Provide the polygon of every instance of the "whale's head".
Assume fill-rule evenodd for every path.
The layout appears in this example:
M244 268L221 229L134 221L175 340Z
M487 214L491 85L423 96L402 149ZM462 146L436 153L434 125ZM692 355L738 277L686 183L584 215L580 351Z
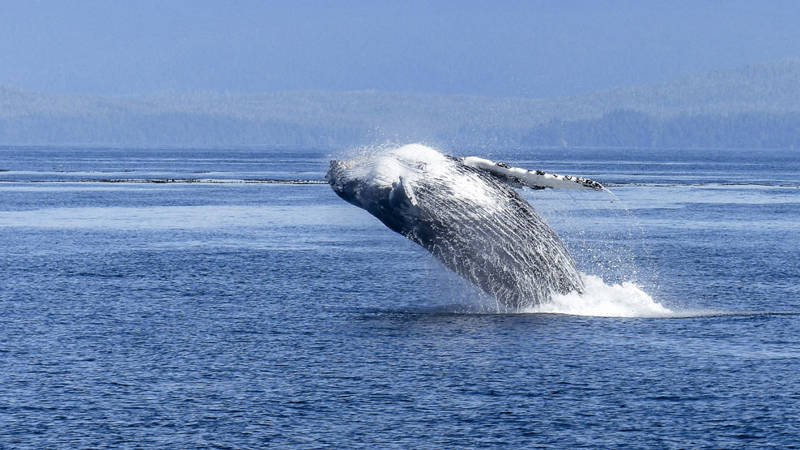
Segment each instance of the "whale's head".
M412 144L389 151L358 157L348 160L332 160L326 178L333 190L344 200L366 210L392 229L404 235L412 228L420 212L415 194L415 187L430 181L445 165L454 163L450 158L428 147Z
M354 163L353 161L331 160L329 169L325 177L333 190L343 199L357 206L361 207L360 195L363 188L365 186L363 177L356 176L351 169Z

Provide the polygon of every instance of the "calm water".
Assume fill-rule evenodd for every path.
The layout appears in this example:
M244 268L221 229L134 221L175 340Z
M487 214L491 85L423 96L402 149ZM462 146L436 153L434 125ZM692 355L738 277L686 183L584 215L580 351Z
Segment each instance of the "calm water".
M278 184L264 180L322 180L330 155L312 151L238 150L144 150L0 148L0 351L0 447L254 446L388 446L397 447L526 446L735 447L800 445L800 157L797 153L580 151L472 152L526 167L589 176L611 185L615 197L601 193L524 192L567 241L584 273L603 277L597 292L553 309L574 314L503 313L439 267L422 249L390 231L365 212L343 202L324 184ZM638 288L613 284L633 280L649 295L632 295ZM142 181L167 179L205 181L156 183ZM655 305L669 312L652 314Z

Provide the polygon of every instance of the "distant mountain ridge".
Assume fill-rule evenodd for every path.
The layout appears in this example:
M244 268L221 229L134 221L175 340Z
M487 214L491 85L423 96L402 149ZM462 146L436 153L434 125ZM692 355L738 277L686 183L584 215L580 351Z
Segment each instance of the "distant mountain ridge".
M616 104L615 109L628 109L644 112L662 119L687 114L731 114L749 112L783 113L800 111L800 59L788 59L770 63L749 65L731 71L720 71L696 75L665 83L604 91L577 98L578 103L598 108L603 105Z
M566 145L589 146L700 146L741 147L800 146L800 137L791 131L800 128L800 58L748 66L732 71L707 73L660 84L607 90L577 97L551 99L497 98L463 95L410 94L369 91L337 92L284 92L253 94L221 93L167 94L136 97L75 96L36 94L0 85L0 145L50 145L55 144L140 146L228 146L251 145L329 148L370 144L385 141L423 141L447 145L486 146Z

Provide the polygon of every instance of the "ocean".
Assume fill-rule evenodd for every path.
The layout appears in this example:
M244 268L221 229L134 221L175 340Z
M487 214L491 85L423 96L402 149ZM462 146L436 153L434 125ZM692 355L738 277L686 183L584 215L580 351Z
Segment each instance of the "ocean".
M522 191L523 195L564 239L586 280L585 295L564 295L547 304L518 311L504 310L442 267L422 248L391 231L366 212L339 199L323 179L329 160L343 154L311 149L157 149L0 147L0 447L344 447L747 447L800 445L800 156L797 151L583 149L441 150L449 154L482 156L525 168L590 177L607 185L610 192Z

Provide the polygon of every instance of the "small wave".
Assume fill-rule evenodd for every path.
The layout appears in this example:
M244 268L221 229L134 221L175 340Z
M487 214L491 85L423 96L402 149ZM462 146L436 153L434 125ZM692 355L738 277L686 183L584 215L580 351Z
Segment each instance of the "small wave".
M612 317L675 317L676 313L655 300L640 287L634 283L626 282L619 284L607 284L598 276L582 274L585 289L582 295L576 292L554 296L549 302L525 309L519 312L528 313L550 313L589 316Z
M158 184L283 184L300 185L327 184L326 180L306 179L245 179L181 178L132 178L128 179L118 178L95 178L91 179L68 180L62 179L36 180L0 180L0 183L134 183L143 184L147 183Z
M276 179L256 178L238 179L190 178L158 178L156 179L94 179L80 180L80 182L113 183L151 183L162 184L166 183L203 184L328 184L323 180L295 179Z
M757 183L753 182L749 183L737 183L731 182L727 183L719 182L699 182L677 183L658 183L636 182L604 182L603 185L608 188L635 187L660 188L679 188L683 187L690 188L732 189L796 189L800 188L800 184L794 183Z

